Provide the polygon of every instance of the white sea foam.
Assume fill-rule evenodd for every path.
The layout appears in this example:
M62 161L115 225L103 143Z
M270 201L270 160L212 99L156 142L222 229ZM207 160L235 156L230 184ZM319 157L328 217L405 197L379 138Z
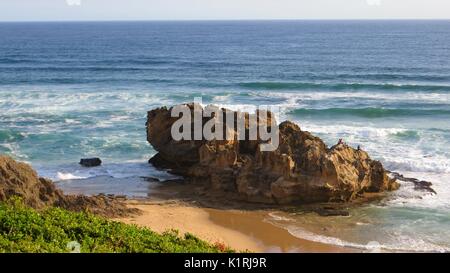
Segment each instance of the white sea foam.
M386 200L386 204L392 207L410 207L428 209L434 209L446 211L450 209L450 199L448 198L450 195L450 184L448 183L450 180L450 173L441 173L419 172L402 172L407 177L413 177L419 179L428 181L433 183L432 187L438 194L434 194L426 192L419 192L414 189L414 185L413 183L398 181L402 184L398 191L392 193L392 198Z
M213 101L213 103L218 103L230 101L228 100L231 98L231 94L227 94L229 95L218 95L214 96Z
M56 174L57 179L61 181L62 180L66 180L83 179L87 177L77 176L70 173L58 172L57 171L57 176Z
M115 178L142 177L153 177L163 181L166 180L178 178L177 176L167 173L167 172L158 170L146 162L138 161L133 162L115 163L105 163L100 166L91 168L87 168L75 163L71 164L65 164L57 166L41 166L37 165L35 166L39 175L56 181L92 178L102 176L107 176Z
M342 125L318 124L306 122L300 124L302 130L310 131L316 134L323 136L329 145L333 145L339 138L343 138L348 143L353 146L360 145L374 157L382 161L387 168L393 171L412 172L450 173L450 158L446 155L435 154L440 150L439 145L443 142L438 141L434 141L433 136L426 135L422 136L420 130L417 135L421 139L413 145L409 142L405 141L399 141L392 139L401 134L412 130L408 128L395 128L373 127L358 124L352 125Z
M29 157L21 151L20 146L18 143L0 143L0 147L2 147L6 150L8 154L13 156L15 158L25 161L29 159Z
M287 221L285 222L293 221L293 219L280 215L274 212L271 212L268 214L271 218L272 219L276 221Z
M315 242L342 247L358 249L369 252L446 252L450 251L450 248L428 242L419 238L412 238L412 237L400 234L395 234L395 242L383 243L372 241L367 241L367 243L360 243L347 241L342 239L330 236L313 233L303 228L293 224L283 224L277 223L277 218L274 219L269 219L268 222L287 230L292 236L302 239Z
M304 100L330 100L332 101L336 99L343 98L347 99L352 98L360 100L368 99L375 100L397 101L406 102L416 102L425 103L423 102L434 103L438 102L445 103L449 103L450 95L448 92L435 92L431 93L423 92L400 92L396 93L390 92L364 92L360 91L352 92L337 92L315 91L303 91L299 92L251 92L250 94L255 97L284 98L292 103L286 105L297 105L292 102L300 102Z
M316 133L324 134L335 135L345 134L351 136L356 136L360 137L369 138L376 140L381 137L385 137L408 131L410 129L404 128L391 128L375 127L355 125L354 126L342 124L332 124L334 125L326 124L319 124L308 122L300 123L302 130L309 131Z
M17 102L17 105L13 105L2 107L2 112L9 115L14 114L44 114L42 113L54 114L68 112L77 112L81 109L85 112L92 111L96 111L104 109L129 109L133 110L141 108L144 112L153 106L158 105L168 104L171 98L156 94L133 92L129 91L123 92L118 91L114 92L115 96L111 97L111 92L82 93L60 90L56 93L48 92L12 92L10 100Z
M65 118L67 119L64 119L65 123L68 124L82 124L82 122L74 119Z

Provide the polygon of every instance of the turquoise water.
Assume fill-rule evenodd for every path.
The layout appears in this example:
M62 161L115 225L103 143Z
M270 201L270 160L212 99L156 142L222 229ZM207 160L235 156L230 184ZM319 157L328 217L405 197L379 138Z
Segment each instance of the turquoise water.
M250 22L152 22L66 23L0 23L0 152L31 163L41 175L54 179L63 188L78 179L108 176L119 178L165 175L148 166L146 162L155 152L145 139L145 112L155 107L192 101L196 97L202 97L204 104L213 103L233 109L251 109L259 105L276 105L278 120L293 119L304 129L319 135L331 146L341 137L351 145L360 145L389 169L433 182L438 195L433 196L414 191L408 183L382 203L353 211L352 217L336 220L339 232L331 234L309 234L308 225L328 225L312 218L293 216L295 225L289 229L298 237L309 236L332 243L364 246L371 241L378 241L388 249L446 251L450 250L450 21L292 21ZM101 168L83 169L77 163L80 157L99 156L105 163ZM105 188L104 191L127 193L125 181L123 187Z

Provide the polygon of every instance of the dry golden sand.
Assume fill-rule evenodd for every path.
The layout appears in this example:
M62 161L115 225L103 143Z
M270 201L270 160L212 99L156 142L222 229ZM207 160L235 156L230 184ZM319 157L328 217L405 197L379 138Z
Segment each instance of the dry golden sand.
M180 203L143 203L139 204L133 204L129 206L140 209L143 213L140 215L118 220L125 222L147 227L157 232L163 232L172 229L178 230L180 234L191 233L202 239L212 243L219 242L238 250L247 250L257 252L263 251L263 249L256 241L242 233L216 224L209 219L209 213L203 209L195 207L183 205Z
M118 219L120 221L147 227L157 232L163 232L167 230L174 229L178 230L181 234L188 232L193 234L202 239L212 243L222 243L236 250L243 251L247 250L253 252L351 252L352 250L300 239L293 236L284 229L273 225L263 220L268 211L247 211L224 209L214 209L197 207L187 203L179 201L165 201L161 202L151 201L130 201L128 206L140 209L143 213L140 215L126 218Z

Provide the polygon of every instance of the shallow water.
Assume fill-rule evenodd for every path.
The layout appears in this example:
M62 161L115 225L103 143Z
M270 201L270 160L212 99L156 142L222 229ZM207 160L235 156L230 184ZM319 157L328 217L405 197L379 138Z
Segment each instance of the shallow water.
M338 218L317 223L307 217L292 216L297 225L287 226L295 236L310 237L336 244L366 245L372 241L378 241L388 249L441 251L450 249L449 222L450 204L450 21L444 21L295 21L277 22L176 22L70 23L0 23L0 152L31 163L41 175L60 181L107 176L120 178L148 176L166 177L145 163L155 152L146 141L145 130L146 111L159 106L192 101L196 97L202 97L204 104L213 103L234 109L251 109L259 105L276 105L278 120L290 119L296 121L302 128L318 135L331 145L341 138L351 145L361 145L373 158L381 160L388 169L433 182L438 195L432 196L414 191L411 185L405 184L381 205L374 205L355 210L350 218ZM77 164L80 157L99 156L105 163L102 168L84 169ZM333 225L335 232L316 234L316 225ZM124 182L119 188L105 189L134 195Z

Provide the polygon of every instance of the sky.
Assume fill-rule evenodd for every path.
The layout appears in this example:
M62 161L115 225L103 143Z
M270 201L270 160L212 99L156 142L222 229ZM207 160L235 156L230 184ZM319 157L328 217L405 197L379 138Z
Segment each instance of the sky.
M71 21L86 20L90 21L97 20L223 20L252 19L450 19L450 0L0 0L0 21Z

